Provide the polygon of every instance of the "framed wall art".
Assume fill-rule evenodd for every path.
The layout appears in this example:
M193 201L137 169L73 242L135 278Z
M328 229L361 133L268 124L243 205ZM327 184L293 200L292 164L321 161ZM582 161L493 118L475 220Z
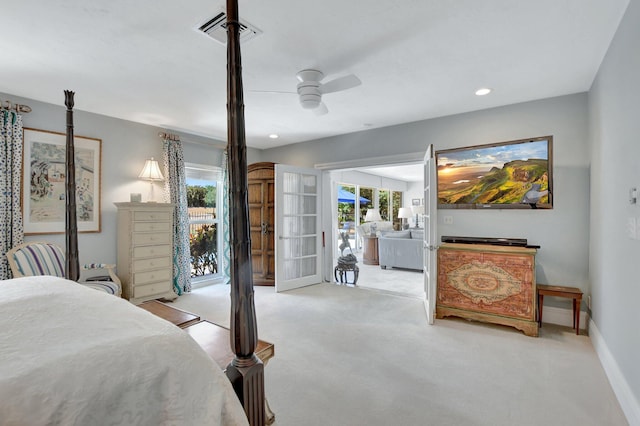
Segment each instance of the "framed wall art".
M24 231L26 235L58 233L65 233L65 189L66 167L65 163L66 141L66 134L25 128L24 133L23 168L22 200ZM76 178L76 197L78 232L100 232L101 228L101 139L74 136Z

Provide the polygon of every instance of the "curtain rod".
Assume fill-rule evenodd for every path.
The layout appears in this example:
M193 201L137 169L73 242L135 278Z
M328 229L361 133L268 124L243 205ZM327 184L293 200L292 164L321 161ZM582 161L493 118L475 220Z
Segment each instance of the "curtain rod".
M18 103L13 104L9 101L4 101L4 102L0 100L0 109L13 110L14 110L19 113L29 113L33 110L29 106L22 104L16 104Z
M173 141L180 141L180 137L179 135L165 132L161 132L157 135L162 138Z
M195 144L203 146L216 148L224 150L227 148L227 144L215 143L211 143L193 140L191 139L180 139L180 135L164 132L160 132L159 137L166 139L177 141L181 140L183 143Z

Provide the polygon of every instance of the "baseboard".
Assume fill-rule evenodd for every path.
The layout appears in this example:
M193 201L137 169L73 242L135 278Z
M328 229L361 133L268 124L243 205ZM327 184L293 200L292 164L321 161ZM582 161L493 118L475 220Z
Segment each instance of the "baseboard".
M620 370L617 363L608 348L597 327L593 321L589 321L589 328L590 332L589 334L592 344L599 358L605 372L630 426L640 426L640 404L631 390L624 376Z
M561 308L548 306L543 306L543 323L550 323L564 326L573 327L573 313L572 309ZM588 324L588 318L586 312L582 311L580 313L580 321L581 329L585 329Z

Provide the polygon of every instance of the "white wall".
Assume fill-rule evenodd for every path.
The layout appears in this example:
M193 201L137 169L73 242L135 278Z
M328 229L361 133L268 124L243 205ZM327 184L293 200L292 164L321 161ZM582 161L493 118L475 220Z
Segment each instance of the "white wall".
M610 362L604 364L611 379L619 372L620 384L613 380L616 392L631 424L640 424L640 341L638 329L640 322L640 277L640 233L635 240L627 233L628 218L640 219L640 204L631 205L628 200L628 190L632 187L640 188L640 53L640 1L632 0L618 30L589 93L589 114L591 149L591 180L590 273L592 300L592 320L602 340L601 345L610 356Z
M438 222L439 235L527 238L530 243L542 246L537 255L537 282L576 286L588 293L589 199L589 154L586 93L582 93L469 113L360 132L266 150L262 154L264 160L313 168L314 164L338 162L413 153L426 149L427 144L434 143L435 150L550 135L554 136L554 208L550 210L440 210ZM443 225L442 215L453 216L453 225ZM549 304L559 304L566 308L566 300L549 300Z

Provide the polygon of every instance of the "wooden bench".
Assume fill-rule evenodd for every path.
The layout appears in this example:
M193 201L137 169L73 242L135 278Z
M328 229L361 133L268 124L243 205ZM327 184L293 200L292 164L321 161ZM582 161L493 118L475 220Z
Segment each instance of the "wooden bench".
M576 330L576 334L580 335L580 329L579 325L580 319L580 307L583 293L579 288L573 287L537 284L538 304L538 321L539 327L542 327L543 299L545 295L551 296L568 298L572 299L573 315L573 326Z

